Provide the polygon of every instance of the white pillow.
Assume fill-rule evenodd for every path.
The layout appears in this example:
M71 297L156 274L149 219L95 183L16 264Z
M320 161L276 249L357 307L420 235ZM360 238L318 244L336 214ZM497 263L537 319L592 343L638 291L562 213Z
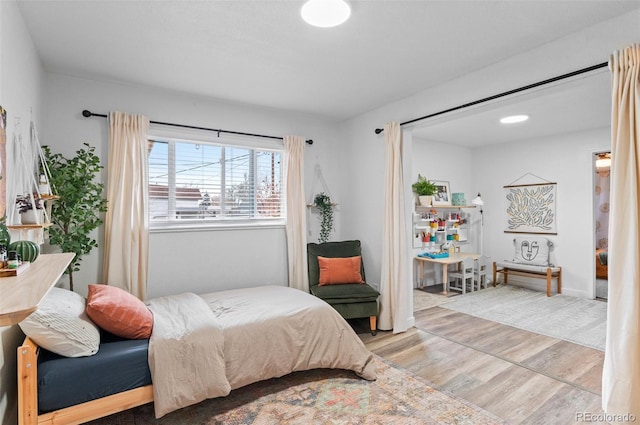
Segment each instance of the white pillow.
M530 236L528 237L517 237L514 239L515 243L515 255L514 262L522 264L548 266L549 264L549 255L550 251L549 246L549 242L547 238L541 237Z
M100 340L99 330L85 313L85 299L80 295L65 289L53 287L38 306L36 311L18 324L25 334L41 347L60 355L68 357L78 357L94 355L98 352Z

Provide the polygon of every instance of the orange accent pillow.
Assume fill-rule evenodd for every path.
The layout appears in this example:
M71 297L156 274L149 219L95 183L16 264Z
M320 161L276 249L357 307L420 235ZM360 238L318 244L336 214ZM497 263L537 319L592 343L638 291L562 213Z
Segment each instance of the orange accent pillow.
M338 258L330 258L318 256L318 262L320 271L319 276L319 286L338 284L361 284L365 283L361 274L361 256Z
M151 312L143 302L128 292L118 287L98 284L89 286L86 307L86 313L96 325L113 334L127 339L146 339L150 338L153 325L153 316Z

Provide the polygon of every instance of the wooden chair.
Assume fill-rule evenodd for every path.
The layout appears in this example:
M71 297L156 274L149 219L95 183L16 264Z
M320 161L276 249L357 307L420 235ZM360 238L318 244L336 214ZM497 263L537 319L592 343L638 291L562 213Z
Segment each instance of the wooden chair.
M465 294L468 286L472 293L474 290L474 264L475 262L473 257L465 257L460 263L459 271L450 272L448 275L449 280L448 285L448 290L453 290L460 291ZM453 287L450 282L453 280L456 283Z

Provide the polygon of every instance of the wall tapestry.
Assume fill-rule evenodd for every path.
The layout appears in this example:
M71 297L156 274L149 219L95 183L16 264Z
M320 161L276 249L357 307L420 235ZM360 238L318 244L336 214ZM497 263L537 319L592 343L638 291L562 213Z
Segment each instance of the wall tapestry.
M556 223L556 183L542 183L538 184L514 185L504 186L505 201L506 209L506 224L505 233L557 234Z

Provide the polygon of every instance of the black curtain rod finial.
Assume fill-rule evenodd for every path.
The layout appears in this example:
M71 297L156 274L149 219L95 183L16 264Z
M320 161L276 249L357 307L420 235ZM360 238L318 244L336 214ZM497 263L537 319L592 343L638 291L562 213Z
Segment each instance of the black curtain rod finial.
M308 139L310 140L306 140L306 143L310 145L312 145L314 143L312 139Z
M375 130L375 134L379 134L383 132L385 130L381 128L376 128Z
M86 109L82 111L82 115L85 117L91 117L92 115L92 114L88 109L87 111Z

